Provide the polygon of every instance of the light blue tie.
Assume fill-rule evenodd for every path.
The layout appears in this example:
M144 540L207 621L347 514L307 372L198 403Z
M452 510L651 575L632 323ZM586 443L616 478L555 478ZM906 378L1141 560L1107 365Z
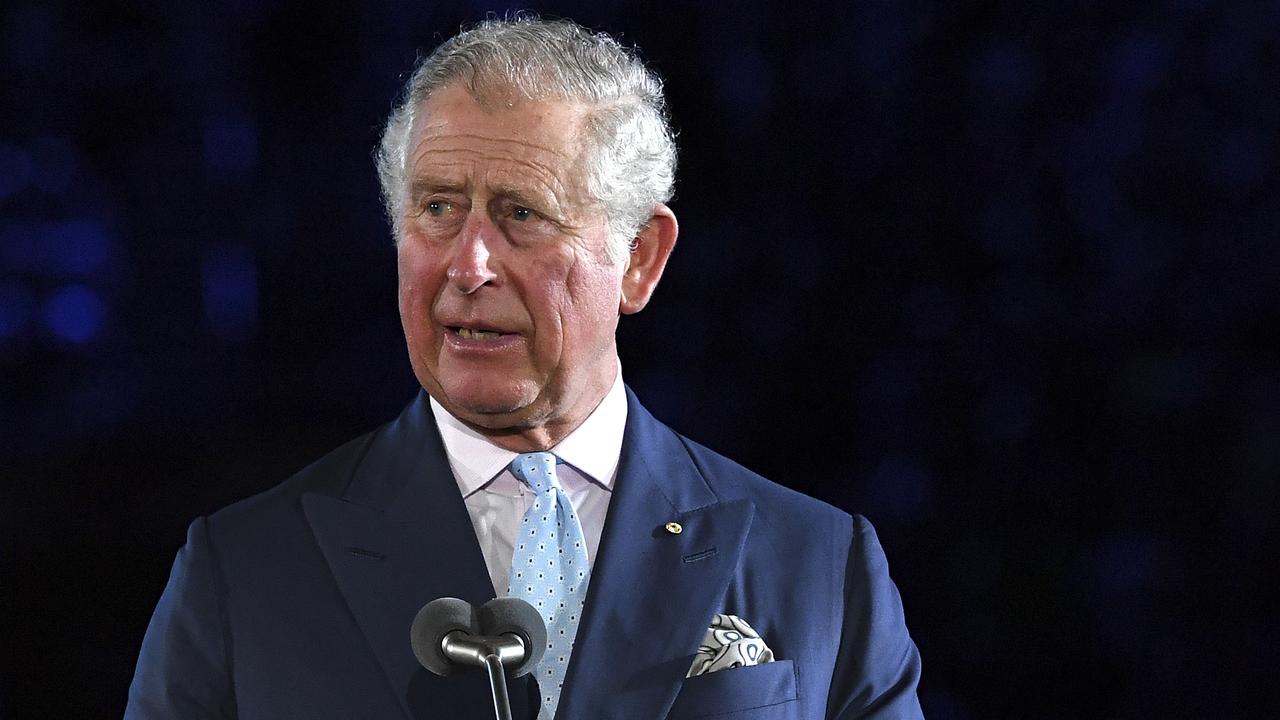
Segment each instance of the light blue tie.
M557 458L551 453L540 452L518 455L511 465L513 474L532 488L535 494L534 502L523 518L517 534L507 595L527 600L540 612L547 624L548 649L534 672L542 695L539 720L551 720L555 714L583 608L589 577L589 569L585 539L578 517L560 485L555 469Z

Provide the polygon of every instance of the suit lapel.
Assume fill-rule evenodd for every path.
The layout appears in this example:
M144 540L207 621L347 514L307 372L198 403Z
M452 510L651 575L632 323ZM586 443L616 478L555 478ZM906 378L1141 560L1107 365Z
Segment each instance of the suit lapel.
M675 434L648 414L628 389L628 419L618 476L575 645L557 713L558 718L656 718L666 716L712 617L720 607L749 529L755 507L747 500L719 501ZM672 521L682 526L678 535L665 528Z
M466 673L448 678L439 678L420 667L410 650L409 629L417 610L428 601L443 596L457 597L478 605L495 596L472 525L447 461L424 393L397 419L377 433L342 499L312 493L303 497L304 511L344 599L409 717L487 717L493 714L483 673ZM524 698L524 681L511 684L511 696ZM522 702L512 709L519 718L526 715Z

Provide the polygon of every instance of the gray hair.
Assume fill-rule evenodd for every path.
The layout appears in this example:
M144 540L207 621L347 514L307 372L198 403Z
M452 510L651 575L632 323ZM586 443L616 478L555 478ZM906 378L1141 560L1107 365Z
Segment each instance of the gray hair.
M654 206L672 197L676 160L674 136L668 122L661 80L642 63L637 54L604 33L594 33L568 20L545 21L524 13L507 19L488 19L450 38L419 63L408 82L401 100L388 118L376 157L383 198L397 241L400 235L409 136L419 108L432 93L458 81L478 100L495 93L513 92L530 99L558 99L587 105L584 127L590 144L585 158L588 191L604 208L609 228L608 254L617 262L626 257L635 234L650 220Z

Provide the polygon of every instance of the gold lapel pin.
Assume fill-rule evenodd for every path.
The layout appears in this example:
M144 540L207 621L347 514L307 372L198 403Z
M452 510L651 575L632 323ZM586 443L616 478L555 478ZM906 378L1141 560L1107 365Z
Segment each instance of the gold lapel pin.
M666 523L665 528L670 534L677 535L683 532L683 528L679 523L673 521Z

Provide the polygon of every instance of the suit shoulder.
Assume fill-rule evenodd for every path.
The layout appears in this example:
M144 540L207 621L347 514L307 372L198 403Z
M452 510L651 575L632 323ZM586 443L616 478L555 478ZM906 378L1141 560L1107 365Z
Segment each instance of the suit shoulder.
M715 493L723 499L747 498L755 502L758 513L799 518L809 523L830 524L846 529L846 535L852 526L853 520L849 513L827 503L774 482L748 469L736 462L682 435L675 433Z
M372 431L351 440L329 452L281 483L267 490L236 502L213 513L209 519L215 527L235 526L247 522L274 517L280 512L297 507L300 497L306 493L316 493L337 497L342 495L353 474L378 431Z

